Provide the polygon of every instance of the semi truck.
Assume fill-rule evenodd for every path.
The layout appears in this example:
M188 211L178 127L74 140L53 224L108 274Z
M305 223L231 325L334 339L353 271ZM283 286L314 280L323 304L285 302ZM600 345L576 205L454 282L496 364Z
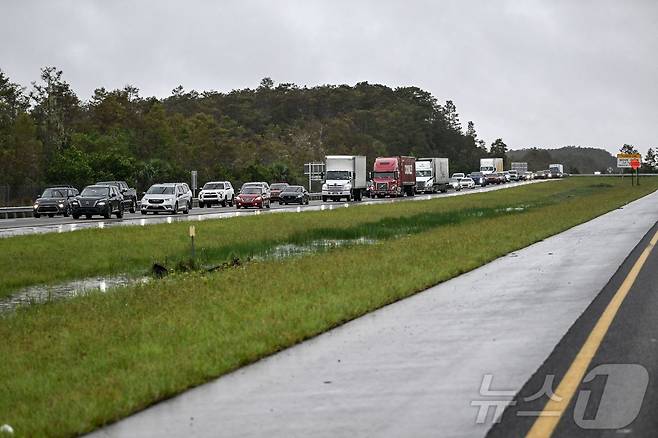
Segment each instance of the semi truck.
M412 197L415 193L416 179L416 158L407 156L396 156L392 157L378 157L375 161L372 176L373 184L372 195L381 198L387 196L395 197L407 195Z
M482 158L480 161L480 171L485 175L493 173L498 173L503 172L503 158Z
M528 170L528 163L526 162L512 162L511 165L511 170L515 170L516 171L518 175L524 175Z
M322 187L322 199L324 203L329 199L336 201L343 199L360 201L366 188L366 181L367 173L365 156L332 155L325 157L325 180Z
M446 192L448 188L449 180L449 162L448 158L421 158L416 161L416 193L435 193L439 191Z

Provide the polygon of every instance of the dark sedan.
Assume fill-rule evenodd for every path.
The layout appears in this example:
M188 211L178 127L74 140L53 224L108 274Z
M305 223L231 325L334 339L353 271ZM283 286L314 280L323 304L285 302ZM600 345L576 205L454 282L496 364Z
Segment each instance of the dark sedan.
M72 208L72 215L75 220L84 215L87 219L91 219L93 215L100 215L108 219L114 214L118 218L122 218L124 210L123 198L117 186L111 185L95 185L85 187L78 197L71 202Z
M472 172L472 173L468 175L472 178L476 185L479 185L483 187L487 185L487 180L485 175L481 172Z
M310 195L306 189L302 186L289 186L283 190L280 195L280 199L279 203L282 204L299 203L300 205L309 204L310 200Z
M34 202L33 209L33 214L35 218L39 218L42 215L47 215L51 217L62 214L65 218L69 216L71 212L71 201L78 193L77 189L70 187L55 187L45 189L41 196Z

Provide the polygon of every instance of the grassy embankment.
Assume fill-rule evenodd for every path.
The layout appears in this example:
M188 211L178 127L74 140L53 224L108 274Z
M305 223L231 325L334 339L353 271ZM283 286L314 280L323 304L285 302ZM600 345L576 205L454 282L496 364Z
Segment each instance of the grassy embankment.
M632 189L619 181L579 178L556 183L538 184L504 191L456 198L294 215L273 215L197 224L200 237L217 231L217 239L205 244L210 258L219 260L229 245L247 241L247 251L271 247L272 226L281 242L288 238L304 241L325 236L353 236L364 233L389 239L373 245L344 248L298 258L258 262L211 274L192 273L177 275L152 283L27 308L0 320L0 423L10 423L20 435L70 435L85 432L291 345L368 312L474 268L500 256L588 220L658 188L658 179ZM131 261L145 269L153 259L184 257L187 241L160 246L153 256L137 242L162 236L164 226L144 229L119 229L92 232L96 239L132 240L138 255ZM131 265L122 260L124 252L111 245L101 266L86 254L76 265L81 272L122 272ZM37 250L48 255L48 245L58 245L61 237L81 239L73 235L40 236L34 243L49 237ZM103 254L102 245L90 246L91 254ZM167 225L172 228L184 233L186 225ZM30 269L25 262L18 271ZM387 215L385 226L378 219ZM523 205L523 210L506 209ZM39 281L56 278L44 276Z

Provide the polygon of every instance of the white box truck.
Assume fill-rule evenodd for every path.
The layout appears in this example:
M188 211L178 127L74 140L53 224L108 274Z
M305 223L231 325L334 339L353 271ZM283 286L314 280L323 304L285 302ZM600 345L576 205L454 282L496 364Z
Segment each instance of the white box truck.
M551 164L550 163L549 168L551 171L551 173L557 173L562 174L564 173L563 164ZM554 172L555 169L558 172Z
M324 203L329 199L337 201L344 198L348 201L354 200L361 201L367 185L366 156L331 155L325 157L325 169L324 182L322 188L322 199Z
M436 193L437 191L446 192L448 188L449 180L449 162L448 158L421 158L416 161L416 193Z
M484 174L498 173L503 172L503 158L482 158L480 161L480 171Z
M528 163L526 162L512 162L511 165L511 170L515 170L518 174L519 175L524 175L528 170Z

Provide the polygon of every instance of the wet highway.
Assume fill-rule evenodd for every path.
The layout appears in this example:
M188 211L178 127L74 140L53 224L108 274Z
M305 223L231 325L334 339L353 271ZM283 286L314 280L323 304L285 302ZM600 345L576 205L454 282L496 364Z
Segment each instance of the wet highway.
M504 184L473 189L465 189L457 192L452 190L444 194L422 194L412 197L373 199L365 198L360 202L323 202L319 200L311 201L309 205L280 205L274 202L270 209L238 209L234 207L194 208L188 215L181 213L175 215L157 214L125 213L122 219L113 218L108 220L98 216L89 220L85 219L76 220L70 217L66 218L61 216L52 217L4 219L0 221L0 238L32 234L69 232L83 229L102 228L126 225L131 226L142 226L161 223L170 223L182 221L199 221L280 212L295 212L329 210L358 205L370 205L389 202L402 202L463 195L504 189L522 185L543 182L550 180L533 181Z

